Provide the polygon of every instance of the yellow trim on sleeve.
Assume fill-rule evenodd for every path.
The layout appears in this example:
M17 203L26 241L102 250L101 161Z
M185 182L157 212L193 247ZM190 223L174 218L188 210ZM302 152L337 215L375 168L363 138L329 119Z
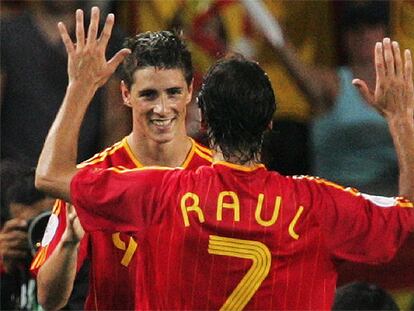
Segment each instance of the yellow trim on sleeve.
M105 149L101 152L94 155L94 156L87 160L77 165L77 168L81 168L98 163L103 162L106 158L107 156L111 155L121 148L123 147L123 140L122 140L109 147Z
M357 190L357 189L349 187L344 187L334 182L329 181L322 178L312 176L302 175L300 176L293 176L294 179L304 179L315 182L319 184L322 184L333 187L334 188L348 192L354 195L354 196L358 196L362 194Z
M397 204L398 206L404 208L414 208L414 204L410 201L409 200L404 198L405 197L398 197L396 198Z
M111 167L106 169L106 170L113 171L117 173L124 174L122 173L136 172L148 170L167 170L184 169L181 167L174 167L176 168L161 166L150 166L135 168L130 169L123 166L114 166L116 167Z
M60 201L61 201L60 199L56 199L52 209L52 213L57 214L58 214L58 207L60 211Z

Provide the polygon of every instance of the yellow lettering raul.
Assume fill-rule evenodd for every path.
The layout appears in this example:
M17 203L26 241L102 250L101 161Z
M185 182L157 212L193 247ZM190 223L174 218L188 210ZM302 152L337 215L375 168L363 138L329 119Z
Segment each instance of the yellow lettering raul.
M192 212L190 211L196 212L200 223L203 223L205 220L203 213L200 207L199 206L199 198L196 194L189 192L187 192L181 199L181 209L185 226L186 228L190 225L189 221L188 212ZM189 199L193 200L191 205L187 205L187 200Z
M220 221L222 220L222 214L223 208L233 209L234 211L234 221L239 221L240 219L240 208L239 199L236 193L231 191L221 191L218 197L217 206L217 220ZM225 197L230 197L232 201L231 203L224 202Z
M275 202L274 208L272 216L270 220L263 220L261 217L261 213L263 206L264 194L260 193L258 197L257 208L256 206L255 217L257 223L265 227L271 226L272 225L277 221L281 205L282 198L279 196L276 197Z
M296 214L291 222L289 226L289 233L292 238L296 240L300 237L299 236L294 230L294 228L303 211L303 206L300 206Z

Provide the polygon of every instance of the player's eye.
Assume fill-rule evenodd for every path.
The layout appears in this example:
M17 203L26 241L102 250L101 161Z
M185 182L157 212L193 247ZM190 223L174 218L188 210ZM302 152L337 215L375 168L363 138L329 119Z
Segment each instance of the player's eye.
M154 90L145 90L139 93L139 97L144 99L147 100L152 100L156 98L157 96L157 92Z
M176 87L175 88L171 88L167 90L167 94L170 95L177 95L182 94L182 88Z

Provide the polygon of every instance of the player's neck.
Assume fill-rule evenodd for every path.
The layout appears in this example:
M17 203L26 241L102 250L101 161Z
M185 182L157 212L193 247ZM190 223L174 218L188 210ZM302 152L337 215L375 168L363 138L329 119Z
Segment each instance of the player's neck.
M229 158L225 158L221 151L219 150L213 150L213 163L216 162L226 162L242 166L247 167L256 167L260 162L255 160L247 161L249 162L243 163L241 162L239 157L235 156Z
M186 135L177 135L172 141L161 144L149 139L145 139L133 133L131 133L127 138L128 143L135 157L145 166L155 166L153 165L172 167L179 167L184 163L191 149L192 145L190 138Z

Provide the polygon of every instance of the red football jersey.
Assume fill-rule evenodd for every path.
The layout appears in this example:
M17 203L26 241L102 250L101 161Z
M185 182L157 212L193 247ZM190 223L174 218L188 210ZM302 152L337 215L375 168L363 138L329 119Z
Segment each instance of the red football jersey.
M335 260L341 259L374 264L390 260L410 231L414 231L414 209L412 203L401 198L389 198L369 196L350 188L345 189L333 183L312 177L284 177L261 166L252 169L224 162L218 162L210 166L202 166L194 172L177 169L155 168L128 170L121 168L81 170L72 180L71 195L84 229L91 232L98 230L117 231L135 234L140 248L137 275L139 279L137 309L212 309L239 310L243 309L268 310L330 310L337 278ZM115 295L121 289L114 287Z
M79 270L87 256L90 260L89 291L85 304L85 309L116 310L134 309L135 303L135 289L136 263L139 246L135 238L124 232L111 233L100 231L86 233L80 244L77 263ZM66 202L57 200L44 237L41 247L33 261L31 269L33 273L37 274L38 270L53 252L59 242L66 227ZM125 168L134 168L143 167L139 160L134 157L125 137L123 140L79 165L80 167L101 168L108 168L116 166L121 166ZM194 170L200 166L211 164L211 151L192 140L192 147L181 167Z

